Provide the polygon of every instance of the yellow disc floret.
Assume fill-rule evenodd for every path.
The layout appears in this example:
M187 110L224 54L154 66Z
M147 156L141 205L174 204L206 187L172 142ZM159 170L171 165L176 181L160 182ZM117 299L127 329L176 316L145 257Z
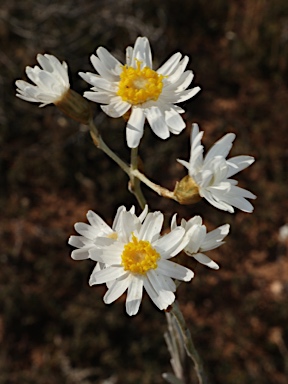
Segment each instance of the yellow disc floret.
M120 79L117 95L121 96L122 100L127 102L133 105L141 104L150 100L156 101L159 97L162 91L163 85L163 80L164 76L159 74L148 67L141 68L141 63L137 59L137 68L129 67L126 65L122 67L122 72L120 75Z
M150 241L139 240L132 234L132 240L124 246L124 249L121 256L122 261L121 265L125 268L123 269L131 272L144 275L148 270L157 268L157 261L160 257L160 255L151 245Z

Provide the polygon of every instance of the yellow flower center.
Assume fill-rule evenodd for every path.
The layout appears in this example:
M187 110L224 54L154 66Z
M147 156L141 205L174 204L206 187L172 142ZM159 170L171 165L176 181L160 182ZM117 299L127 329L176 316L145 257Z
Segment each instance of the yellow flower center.
M160 255L151 245L149 241L138 240L133 233L132 237L132 241L126 244L123 251L121 256L122 260L121 264L125 269L134 273L145 275L148 270L157 268L157 261L160 257Z
M122 100L127 102L133 105L141 104L150 100L157 100L160 95L162 91L163 85L163 81L164 76L159 74L148 67L140 68L141 63L137 59L137 68L129 67L124 64L122 72L120 75L120 79L117 95L121 96Z

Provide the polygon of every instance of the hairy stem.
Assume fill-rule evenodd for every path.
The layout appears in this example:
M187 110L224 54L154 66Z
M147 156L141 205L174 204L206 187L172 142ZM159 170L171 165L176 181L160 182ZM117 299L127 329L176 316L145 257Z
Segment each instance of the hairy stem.
M195 347L189 330L187 327L185 320L177 302L172 303L172 308L170 312L175 318L178 324L183 338L185 348L187 354L193 362L198 380L199 384L209 384L208 379L204 370L203 364L201 359Z

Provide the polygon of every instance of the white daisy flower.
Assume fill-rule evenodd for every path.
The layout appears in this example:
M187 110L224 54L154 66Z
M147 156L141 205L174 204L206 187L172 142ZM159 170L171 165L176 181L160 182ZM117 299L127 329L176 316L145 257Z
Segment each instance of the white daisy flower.
M245 212L253 212L253 205L245 199L254 199L257 197L250 192L237 186L238 182L230 177L251 165L254 161L254 158L250 156L236 156L225 160L232 147L232 144L236 136L234 133L229 133L224 136L213 145L203 159L203 147L201 144L201 139L203 135L203 131L199 133L199 128L197 124L193 124L191 136L191 153L189 162L182 160L177 160L187 168L190 177L194 183L199 195L204 198L215 207L228 212L233 213L235 207Z
M179 134L186 126L180 114L185 110L173 104L188 100L198 93L201 88L197 87L186 90L194 78L191 70L185 71L189 60L187 56L182 57L181 53L176 53L156 71L152 69L152 55L148 39L144 37L138 37L133 48L129 46L126 51L126 62L124 66L103 47L98 48L95 55L91 55L91 61L98 74L79 72L80 76L88 83L92 85L91 91L84 93L84 97L92 101L102 104L101 108L108 116L116 118L120 117L130 110L131 114L127 123L126 132L127 145L131 148L137 147L143 135L144 123L146 118L156 136L166 140L171 134Z
M101 253L101 248L113 243L117 238L119 229L121 229L121 216L123 212L126 212L126 208L122 206L118 208L118 209L111 228L99 215L92 211L89 210L86 216L88 220L89 224L79 222L74 225L75 230L81 235L79 236L71 235L67 243L78 249L72 251L71 258L75 260L82 260L90 258L89 251L94 249L96 253ZM147 205L138 218L135 214L135 208L133 205L129 212L133 214L133 218L141 223L147 215L148 209Z
M173 279L185 281L190 281L194 275L192 271L169 260L172 257L176 255L175 250L179 251L179 246L185 233L184 228L178 227L174 228L170 233L162 236L160 234L163 222L163 214L159 212L148 213L143 223L136 217L134 213L123 211L118 222L118 226L117 239L111 244L103 247L99 253L94 247L89 250L90 258L105 265L105 269L100 269L96 266L91 275L89 282L90 285L106 283L108 289L104 297L104 302L107 304L114 302L127 290L126 307L127 314L131 316L137 314L141 303L144 288L156 306L161 310L165 309L174 302L175 296L176 286Z
M22 80L16 80L17 92L16 96L26 101L33 102L38 102L42 103L40 107L46 106L46 105L51 103L58 104L70 88L68 73L68 67L65 62L61 63L55 56L47 54L42 55L38 53L37 60L42 68L36 65L33 69L27 65L26 70L27 77L35 84L31 84Z
M185 230L185 234L182 241L180 245L183 249L186 254L195 258L200 263L209 267L213 269L219 269L219 265L212 260L206 255L203 253L217 248L224 243L223 239L229 234L230 225L228 224L223 225L208 233L205 225L204 225L200 216L195 216L187 221L184 219L181 220L181 225ZM176 218L176 214L172 219L171 225L171 229L177 228Z

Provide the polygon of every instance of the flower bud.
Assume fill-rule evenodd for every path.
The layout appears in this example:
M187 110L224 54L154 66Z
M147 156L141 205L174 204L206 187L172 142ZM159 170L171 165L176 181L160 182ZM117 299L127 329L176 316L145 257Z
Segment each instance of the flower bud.
M194 180L188 175L185 176L185 177L178 182L177 182L173 193L176 199L180 204L187 205L195 203L201 200L198 187Z
M73 119L83 124L87 125L91 117L91 110L88 101L79 94L73 90L69 88L65 94L61 98L54 102L55 105L59 110Z

